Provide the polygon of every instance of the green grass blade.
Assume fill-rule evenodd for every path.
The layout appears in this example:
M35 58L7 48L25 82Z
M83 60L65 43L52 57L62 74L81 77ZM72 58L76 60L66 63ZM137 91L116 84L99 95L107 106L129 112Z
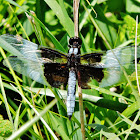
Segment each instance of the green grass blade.
M13 131L15 131L15 130L12 117L8 103L6 96L6 95L3 85L1 77L1 74L0 76L0 85L2 93L4 100L5 105L8 116L10 121L13 126Z
M14 126L16 132L18 129L19 119L21 106L22 105L21 103L16 113L15 121L14 122Z
M45 0L45 1L48 5L53 11L56 15L60 21L60 22L69 35L70 37L74 36L74 25L72 21L68 15L66 11L65 7L63 3L65 2L61 0L60 3L60 4L55 0L51 1L53 0Z
M55 99L44 108L43 111L42 110L39 114L38 112L30 103L18 90L17 91L28 104L35 112L37 115L38 116L36 116L31 120L21 127L19 128L21 129L19 129L8 138L10 140L10 139L14 139L19 137L26 131L36 122L40 119L47 128L51 134L52 134L55 139L57 139L57 138L50 128L49 127L42 117L45 113L46 115L46 112L50 109L56 104L57 100ZM14 86L13 87L16 89Z

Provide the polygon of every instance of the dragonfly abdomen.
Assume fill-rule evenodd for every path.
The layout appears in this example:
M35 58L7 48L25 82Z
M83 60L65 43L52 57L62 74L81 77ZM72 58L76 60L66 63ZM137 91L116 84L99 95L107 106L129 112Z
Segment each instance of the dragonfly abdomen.
M70 70L69 74L68 83L68 87L67 102L67 113L70 120L72 115L73 114L75 105L75 99L76 85L76 73L74 68L72 67Z

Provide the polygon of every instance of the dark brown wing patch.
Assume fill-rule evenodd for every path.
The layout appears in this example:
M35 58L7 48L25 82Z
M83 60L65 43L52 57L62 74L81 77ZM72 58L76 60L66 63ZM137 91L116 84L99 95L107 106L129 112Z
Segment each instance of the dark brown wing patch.
M88 89L91 87L86 83L90 82L90 78L94 78L95 79L99 82L101 81L104 76L103 69L104 68L98 68L93 66L95 65L79 65L79 67L81 78L81 87L84 89Z
M52 63L47 63L45 64L44 65L45 69L44 70L44 74L47 80L51 86L59 88L58 87L63 84L66 85L68 80L68 76L69 70L66 64Z
M41 55L42 57L51 59L52 60L60 58L63 58L66 57L64 58L68 57L64 54L52 49L48 48L46 48L40 47L41 52L42 50Z

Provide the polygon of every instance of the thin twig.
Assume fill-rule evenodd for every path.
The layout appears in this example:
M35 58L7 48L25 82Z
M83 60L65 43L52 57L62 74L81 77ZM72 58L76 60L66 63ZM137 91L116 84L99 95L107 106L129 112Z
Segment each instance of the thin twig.
M136 28L135 41L135 66L136 76L137 84L139 95L140 97L140 90L138 76L137 63L137 35L138 21L138 14L136 17Z
M80 71L78 71L78 87L79 101L79 106L80 114L81 126L82 140L85 140L85 130L84 121L83 106L82 92L81 83L80 85L81 81L80 83L81 80ZM78 38L79 34L79 22L78 24L79 20L79 4L80 0L75 0L73 1L74 13L74 28L75 36L77 36Z
M79 30L79 4L80 0L75 0L73 1L74 15L74 30L75 36L77 36L78 38Z
M84 119L83 106L83 102L82 93L81 82L81 78L80 71L78 71L78 87L79 101L79 106L80 114L81 126L82 140L85 140L85 132Z

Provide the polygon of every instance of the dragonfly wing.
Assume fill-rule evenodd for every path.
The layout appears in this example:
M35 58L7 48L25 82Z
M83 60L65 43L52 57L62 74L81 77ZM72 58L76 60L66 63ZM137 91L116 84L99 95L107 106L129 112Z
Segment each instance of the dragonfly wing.
M22 38L23 37L11 35L4 34L6 35L1 35L0 38L3 39L5 44L3 45L7 44L8 46L5 48L3 48L12 54L16 56L29 58L32 59L36 59L35 55L36 57L35 50L39 49L38 48L38 45L34 43ZM28 52L33 52L32 54Z
M91 76L89 77L94 78L97 74L97 79L99 82L98 77L99 77L99 79L103 78L100 84L101 87L105 87L119 84L126 81L126 79L124 75L124 73L121 67L122 66L128 75L130 75L135 72L135 63L134 65L135 57L135 47L129 46L125 46L127 47L121 47L110 50L103 54L104 53L94 53L88 54L81 56L81 63L86 66L86 65L90 65L88 66L93 67L90 72L90 74L92 70L94 74L95 73L95 75L91 74ZM140 60L140 47L137 47L137 60ZM100 78L98 75L97 73L98 73L99 69L101 69L101 74ZM101 77L103 76L102 71L103 69L104 77ZM87 80L85 79L85 81L89 81ZM88 76L87 79L89 79ZM96 70L94 70L95 68ZM140 71L139 69L138 71ZM96 72L94 71L98 71ZM84 75L83 73L82 75ZM139 64L138 65L139 67Z
M62 63L67 62L67 56L64 54L58 51L45 47L40 47L36 44L25 39L19 36L9 35L5 34L7 35L2 35L0 36L1 42L2 47L9 52L14 55L20 57L25 57L27 59L34 61L40 61L41 63L52 62L59 62L57 63L64 62Z
M104 75L103 70L103 68L99 67L101 68L97 68L93 66L95 65L79 65L79 67L81 78L81 86L83 89L87 89L90 88L87 83L90 82L90 78L94 78L95 79L99 82L101 81Z
M19 57L15 56L10 56L8 59L13 69L19 73L29 77L34 80L42 84L46 84L45 80L47 79L47 80L51 86L55 87L59 87L60 85L65 84L66 86L67 82L68 72L69 72L67 67L66 64L52 63L47 63L43 64L38 61L39 62L34 61ZM5 59L4 61L4 65L8 67L8 66Z
M62 84L66 84L67 82L67 75L68 69L67 69L65 64L63 64L67 62L67 55L52 49L44 47L40 47L36 44L24 39L19 36L7 35L1 35L0 37L2 46L5 47L6 50L16 56L11 57L8 58L14 70L24 75L28 76L34 80L40 83L45 84L44 79L44 75L45 73L45 77L50 84L55 87L59 87ZM7 67L6 61L4 61L4 65L6 65ZM59 63L63 63L62 65Z
M56 87L60 87L60 85L64 84L66 86L68 79L69 70L67 66L67 64L53 63L48 63L44 64L45 69L44 70L44 74L47 80L50 84L51 86Z
M96 53L93 53L81 55L81 64L85 64L83 65L90 64L94 64L101 61L101 56L102 58L103 53L99 53L95 52Z
M131 75L134 71L135 73L135 63L134 65L135 57L135 47L127 46L126 47L113 49L112 51L110 50L105 53L107 54L102 57L103 68L105 68L104 73L104 79L101 81L100 86L103 87L114 85L118 85L116 84L124 82L126 81L126 76L125 78L124 73L121 67L122 66L128 75ZM140 47L137 47L137 58L139 61L140 55ZM138 65L139 67L139 64Z
M8 62L9 60L11 67L12 65L13 70L17 71L19 73L29 77L34 80L42 84L45 84L45 79L43 71L43 67L41 66L44 66L40 63L35 62L37 61L28 60L24 58L19 58L15 56L10 56L12 57L9 57L3 61L3 64L8 67L7 62L6 62L8 58Z
M130 64L134 64L135 58L135 47L131 46L125 46L127 47L122 47L110 50L109 49L103 57L102 55L102 61L100 62L104 63L104 67L106 68L115 67L120 67L120 64L124 66ZM140 47L137 47L137 58L139 61L140 55Z
M81 86L83 89L87 89L91 87L88 84L89 81L90 83L90 78L94 78L95 79L99 82L101 81L104 75L103 72L103 68L101 63L100 62L103 55L103 53L99 53L95 52L96 53L85 54L81 56L81 65L79 65L79 68L81 76Z

